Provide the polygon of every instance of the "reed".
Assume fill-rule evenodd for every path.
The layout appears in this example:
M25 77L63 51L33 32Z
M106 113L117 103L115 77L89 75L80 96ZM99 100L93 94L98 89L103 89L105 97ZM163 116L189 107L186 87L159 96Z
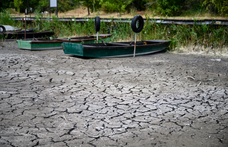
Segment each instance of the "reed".
M7 25L14 25L12 26L16 25L16 22L14 21L10 15L11 14L7 11L2 11L4 12L0 12L0 24L4 25L2 24Z

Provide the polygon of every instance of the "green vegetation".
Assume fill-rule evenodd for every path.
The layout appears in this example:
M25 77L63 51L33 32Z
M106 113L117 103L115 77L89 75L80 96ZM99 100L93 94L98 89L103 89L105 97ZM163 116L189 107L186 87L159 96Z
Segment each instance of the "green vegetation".
M170 50L181 51L181 47L185 46L192 46L191 48L193 51L200 46L202 51L210 50L216 53L221 53L224 47L228 47L228 27L226 26L199 25L181 25L169 24L167 25L150 22L152 20L147 16L143 31L137 34L137 40L152 40L154 39L171 40ZM41 31L42 30L50 30L54 31L56 36L60 37L79 36L96 34L94 26L94 18L89 19L89 21L85 22L78 22L74 21L70 22L64 22L58 21L58 17L54 16L52 17L52 21L46 21L42 20L43 15L36 15L36 21L26 25L30 28L36 28ZM125 41L134 40L134 33L131 28L131 23L120 23L111 21L111 23L101 22L101 28L99 33L107 34L109 31L113 36L113 41ZM12 20L12 19L8 13L4 13L0 15L0 21L5 24L12 25L19 27L24 26L24 24L18 23Z
M12 0L0 0L1 5L0 8L0 12L4 12L7 8L13 8L14 6L14 1Z
M87 7L88 13L89 16L90 14L90 9L93 13L93 11L100 10L98 9L102 7L101 6L99 2L101 0L85 0L81 1L81 4Z
M11 14L7 11L3 11L5 12L0 13L0 24L9 25L15 26L16 22L14 21L10 15Z
M18 12L19 14L20 12L20 7L23 2L22 0L14 0L14 6L17 8Z
M228 16L228 0L139 0L99 0L58 0L58 8L59 12L65 12L78 7L81 5L85 6L88 10L88 15L94 11L99 12L100 10L104 10L107 12L122 12L136 10L140 11L145 10L149 10L157 15L168 16L183 16L187 14L198 13L209 13L218 16ZM0 7L0 12L2 12L8 8L17 8L22 14L27 7L32 8L32 12L36 12L41 13L39 12L49 11L49 0L10 0L6 1L0 0L2 4ZM54 13L54 8L50 10Z
M194 13L198 13L205 12L216 15L221 16L228 16L228 0L155 0L147 0L147 8L154 10L156 13L165 16L179 16Z
M203 0L203 6L207 7L206 8L206 10L213 11L216 13L222 14L223 15L228 16L228 0Z
M120 15L121 17L121 12L124 11L126 11L126 7L130 4L131 4L133 0L117 0L119 1L113 0L100 0L100 5L101 3L105 11L109 12L113 12L117 10L119 10Z

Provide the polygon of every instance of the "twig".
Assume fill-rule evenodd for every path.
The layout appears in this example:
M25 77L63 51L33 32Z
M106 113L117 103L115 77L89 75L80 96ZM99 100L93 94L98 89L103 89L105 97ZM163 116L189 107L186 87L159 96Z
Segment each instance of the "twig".
M197 86L197 87L201 84L201 80L200 82Z
M186 79L189 78L193 80L194 80L196 79L190 76L187 76Z
M205 92L203 89L199 88L197 88L203 92Z

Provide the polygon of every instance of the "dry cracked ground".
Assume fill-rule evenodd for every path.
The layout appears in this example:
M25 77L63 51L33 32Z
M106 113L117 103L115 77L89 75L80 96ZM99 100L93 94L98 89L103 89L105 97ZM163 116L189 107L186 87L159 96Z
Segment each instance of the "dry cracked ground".
M62 50L48 51L38 51L18 50L16 42L4 42L0 49L0 147L64 147L85 147L118 146L137 147L141 146L156 147L228 147L228 58L211 56L164 53L151 54L151 55L123 58L91 59L83 59L65 55Z

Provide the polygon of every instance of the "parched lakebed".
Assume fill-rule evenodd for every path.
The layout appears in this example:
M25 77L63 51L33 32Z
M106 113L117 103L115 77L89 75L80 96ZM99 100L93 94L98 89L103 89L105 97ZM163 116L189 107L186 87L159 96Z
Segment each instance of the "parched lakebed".
M147 146L170 147L182 146L191 147L227 147L228 143L228 57L223 57L199 55L174 54L165 52L142 56L122 58L84 59L65 55L62 50L36 51L20 50L15 42L4 42L0 48L0 147L17 146L21 147L30 146L60 147L65 146L73 147L114 146L127 146L132 147Z

